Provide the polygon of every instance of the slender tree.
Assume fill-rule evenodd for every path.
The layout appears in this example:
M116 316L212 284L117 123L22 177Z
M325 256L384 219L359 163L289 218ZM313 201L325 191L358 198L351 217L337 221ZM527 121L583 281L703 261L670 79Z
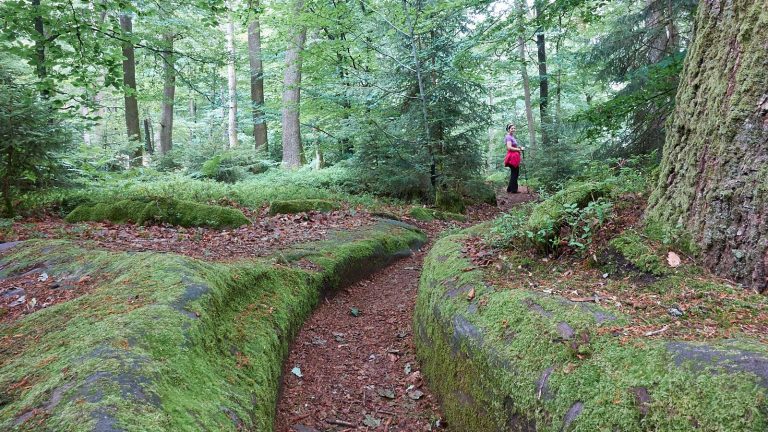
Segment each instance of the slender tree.
M302 26L295 31L295 35L285 55L286 68L284 76L284 83L282 115L282 126L283 166L287 168L297 168L301 166L302 160L302 147L300 125L300 98L301 76L301 56L306 38L306 27ZM294 7L297 15L301 13L304 7L303 0L296 0Z
M176 85L176 77L174 47L174 40L176 36L174 33L167 33L163 35L164 49L162 56L163 60L164 81L163 90L163 98L161 111L160 130L160 153L165 154L171 150L173 146L172 135L173 131L174 109Z
M699 246L705 265L720 274L763 291L768 287L768 192L765 182L768 177L768 70L766 64L768 13L764 0L734 0L727 3L719 1L700 3L695 23L695 34L686 59L677 95L674 113L668 129L658 184L650 199L646 218L686 228Z
M539 77L539 92L540 94L539 103L541 126L542 147L546 149L550 146L551 118L549 111L549 85L547 69L546 44L543 25L540 22L536 35L537 54ZM536 11L537 19L541 20L543 7L541 0L536 0L534 4Z
M524 99L529 138L529 148L535 147L536 139L536 133L532 107L530 87L530 81L528 76L527 65L526 40L524 37L524 24L527 6L522 0L518 0L517 13L520 24L518 28L518 52L521 64L520 67L521 79L523 84L524 94Z
M237 87L236 64L235 36L234 21L233 14L230 8L229 19L226 25L227 46L228 58L227 74L228 78L228 145L229 149L237 147L238 142L237 131Z
M250 70L250 81L251 99L253 122L253 131L255 143L255 148L258 152L261 148L266 151L268 148L267 135L267 125L263 110L264 100L264 75L261 49L260 8L259 0L255 0L251 2L249 9L255 14L248 27L248 46Z
M120 26L124 36L124 41L122 46L123 66L124 101L125 109L125 120L128 139L133 145L133 151L130 162L131 167L142 165L142 156L143 152L141 143L139 113L137 99L135 70L136 70L134 49L134 45L132 41L132 17L128 14L121 14L119 17Z

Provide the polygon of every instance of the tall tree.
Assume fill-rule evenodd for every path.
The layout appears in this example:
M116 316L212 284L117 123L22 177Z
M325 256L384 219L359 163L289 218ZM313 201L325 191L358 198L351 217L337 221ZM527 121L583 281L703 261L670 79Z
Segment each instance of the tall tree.
M539 90L540 96L539 105L540 113L542 146L545 150L550 146L551 118L549 111L549 83L547 69L546 44L543 24L540 22L537 29L536 38L538 67L539 73ZM534 3L538 21L542 21L543 7L541 0L536 0Z
M160 126L160 153L165 154L171 150L173 146L172 135L173 131L174 111L176 84L175 55L174 52L174 40L176 36L174 33L167 33L162 36L164 44L162 56L163 62L164 79Z
M532 148L535 147L536 137L535 125L532 108L530 85L527 69L527 59L526 46L527 40L523 37L524 33L524 25L527 7L523 0L518 0L517 7L517 17L520 23L518 27L518 39L517 39L519 55L521 64L520 69L524 92L524 101L528 128L529 140L528 146Z
M763 0L719 1L700 2L695 24L695 35L684 66L671 124L668 128L658 185L651 197L646 217L651 220L658 220L673 226L680 225L687 229L698 245L706 266L720 274L763 291L768 287L768 191L768 70L765 51L768 44L768 11Z
M131 15L124 13L119 16L120 27L123 33L124 41L122 45L123 65L124 102L125 108L125 120L128 139L132 144L133 148L130 163L131 166L140 166L142 162L142 144L141 144L139 115L137 98L135 54L134 52L132 21Z
M237 131L237 87L236 64L235 35L233 12L230 5L229 19L226 25L227 48L228 56L227 70L228 84L228 145L229 149L237 147L238 142Z
M297 168L301 166L302 160L302 147L300 125L301 58L306 38L306 27L302 25L295 33L292 41L286 52L285 58L286 68L284 76L284 83L282 115L282 126L283 166L287 168ZM297 15L301 14L304 6L303 0L296 0L294 7Z
M255 14L248 27L248 47L250 70L250 84L253 122L253 131L256 150L268 150L267 135L267 126L263 108L264 102L264 75L261 49L260 6L259 0L255 0L250 3L249 10Z
M36 34L35 41L35 52L36 56L35 63L36 72L41 88L41 95L47 99L50 95L50 91L47 86L48 85L47 80L46 51L45 47L47 39L45 32L44 23L41 8L41 0L32 0L32 5L35 10L34 21L34 29Z

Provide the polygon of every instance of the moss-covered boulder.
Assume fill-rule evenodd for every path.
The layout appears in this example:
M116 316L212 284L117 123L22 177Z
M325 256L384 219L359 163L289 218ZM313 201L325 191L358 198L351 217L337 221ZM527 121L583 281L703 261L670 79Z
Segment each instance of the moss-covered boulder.
M616 272L622 274L628 274L635 273L656 276L663 276L671 273L673 269L665 262L659 252L650 246L650 240L643 238L636 230L627 230L610 240L607 248L603 250L599 259L602 266L610 273Z
M602 182L591 182L586 182L576 183L556 193L533 208L527 223L527 229L533 232L537 232L543 230L554 229L554 232L563 223L569 207L574 206L578 208L583 208L591 202L607 194L610 190L610 184Z
M51 280L92 280L92 291L67 302L44 308L0 328L0 430L101 431L233 431L237 430L272 431L282 364L290 341L325 290L337 289L407 253L425 241L423 233L397 221L382 221L377 225L357 231L332 233L327 241L304 245L271 258L233 263L209 263L169 253L121 253L85 249L63 241L30 241L10 247L0 259L0 278L35 268L43 269ZM307 271L293 263L313 263L317 271Z
M473 203L483 203L495 206L497 205L497 200L496 193L493 187L487 183L481 180L468 180L463 185L463 194L467 199L469 201Z
M460 214L435 210L422 207L412 207L408 215L414 219L423 221L442 220L465 221L467 220L466 216Z
M768 429L768 352L765 345L752 340L696 342L643 338L627 341L610 329L626 326L628 318L617 311L589 302L574 302L562 297L528 289L528 284L502 289L491 284L480 268L468 271L473 265L461 252L469 235L465 233L445 237L436 243L424 262L414 320L414 335L418 356L431 388L440 396L447 422L453 430L478 432L489 431L746 431L760 431Z
M300 200L273 201L270 205L269 212L271 215L280 214L293 214L311 211L328 212L341 208L338 204L331 201L316 199L302 199Z
M436 190L435 201L435 207L440 210L451 213L461 214L465 212L466 206L464 199L459 191L451 188L439 188Z
M97 221L110 221L116 223L134 222L141 225L155 223L164 223L187 227L233 228L249 224L249 220L240 210L232 208L201 204L189 201L165 199L147 201L131 200L123 200L113 203L99 203L91 205L79 205L64 219L68 222Z

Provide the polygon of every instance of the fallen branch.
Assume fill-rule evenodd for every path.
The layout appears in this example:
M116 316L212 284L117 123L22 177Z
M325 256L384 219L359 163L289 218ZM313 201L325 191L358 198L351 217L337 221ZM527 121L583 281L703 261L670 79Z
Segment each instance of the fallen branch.
M356 427L357 425L350 422L345 421L337 419L331 419L327 418L326 420L325 418L325 422L330 424L349 427Z

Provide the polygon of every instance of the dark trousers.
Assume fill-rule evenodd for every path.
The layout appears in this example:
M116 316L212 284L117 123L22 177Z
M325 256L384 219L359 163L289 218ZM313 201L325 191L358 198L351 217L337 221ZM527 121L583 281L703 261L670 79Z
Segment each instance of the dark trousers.
M514 193L518 193L518 180L520 168L516 167L510 166L511 173L508 187L507 188L507 192Z

